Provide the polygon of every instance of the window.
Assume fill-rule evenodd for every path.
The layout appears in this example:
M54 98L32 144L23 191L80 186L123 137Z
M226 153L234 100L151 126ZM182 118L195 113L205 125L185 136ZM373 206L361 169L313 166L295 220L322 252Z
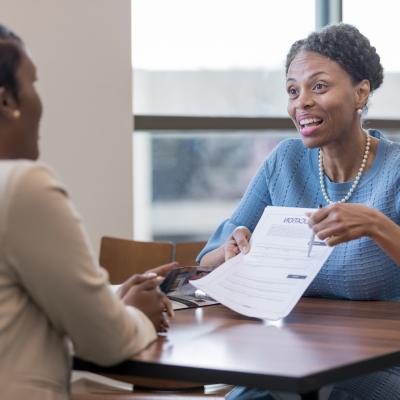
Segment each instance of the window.
M290 45L315 29L317 0L282 0L273 2L262 0L166 0L134 0L132 6L132 30L134 81L134 108L136 129L134 133L134 230L136 239L193 240L206 239L222 220L230 215L255 171L274 146L283 138L296 134L286 114L286 97L284 77L284 60ZM389 73L386 77L385 89L378 91L373 100L370 115L376 118L398 118L396 91L400 61L394 58L396 53L391 48L387 56L381 56ZM377 28L376 8L371 0L362 1L362 13L359 2L348 0L344 2L344 15L370 37L372 42L376 36L378 50L381 46L376 31L386 28L387 21L381 17L381 27ZM393 44L391 33L396 25L394 20L384 40ZM395 135L400 129L400 124L392 121L390 133ZM256 125L261 119L263 128L249 129L242 125ZM220 121L228 117L228 124ZM391 15L390 6L386 12Z
M294 133L290 131L272 131L255 133L248 131L222 132L200 132L192 133L184 131L166 132L135 132L134 161L139 160L142 166L147 165L140 160L139 152L143 155L143 148L148 155L146 163L151 172L147 178L135 186L135 200L142 202L137 205L136 222L145 238L177 241L206 239L222 220L229 217L253 175L265 157L281 139Z
M174 0L170 1L135 0L132 5L134 88L134 113L142 115L201 116L261 116L286 118L286 98L283 68L286 54L291 43L314 29L315 0L292 1L286 0L272 3L261 0L244 0L233 2L229 0ZM277 131L210 130L134 131L134 167L135 197L134 230L136 239L165 239L169 240L206 239L222 219L229 216L252 176L262 161L281 138L296 134L291 128Z
M233 2L229 0L134 0L132 6L132 31L134 79L134 114L171 115L215 115L286 116L286 96L284 88L283 69L285 57L289 47L295 40L306 35L314 29L315 0L282 0L273 2L262 0L238 0Z

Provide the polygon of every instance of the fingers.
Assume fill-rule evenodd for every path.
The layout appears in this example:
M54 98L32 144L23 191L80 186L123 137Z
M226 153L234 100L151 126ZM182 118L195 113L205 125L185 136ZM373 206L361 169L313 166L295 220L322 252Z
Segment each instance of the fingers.
M345 242L346 240L339 236L330 236L324 241L326 242L328 246L332 247L337 245L338 244Z
M167 273L179 267L179 263L177 262L170 262L172 263L164 264L162 265L151 269L146 272L147 273L154 273L160 276L166 276Z
M238 254L240 253L239 247L237 245L234 239L229 239L226 243L224 248L225 256L225 260L227 260L234 257Z
M308 224L315 233L319 239L324 240L330 236L334 235L334 232L337 228L335 221L335 215L337 215L336 209L338 205L334 204L324 208L319 209L312 213L305 213L309 217Z
M150 279L154 279L157 275L154 273L147 272L149 273L141 274L135 274L133 275L124 282L118 291L119 297L121 298L126 295L130 288L143 282Z
M168 316L172 318L175 316L172 304L170 300L169 300L167 296L163 295L163 303L165 311L167 315Z
M170 326L169 318L174 316L172 308L172 305L168 305L169 300L165 297L166 298L158 299L162 301L157 302L157 306L153 313L153 317L151 319L155 327L158 332L166 332Z
M315 227L314 226L322 221L328 217L331 210L330 209L331 205L327 207L318 209L318 210L312 213L307 212L306 214L309 218L308 223L311 228Z
M174 317L174 313L171 301L163 294L162 293L161 302L159 310L160 323L159 323L158 327L156 327L159 332L166 332L170 326L169 322L169 318L173 318Z
M158 289L160 284L164 278L163 277L159 277L153 274L144 274L139 276L135 279L130 279L129 284L125 283L119 293L120 298L123 299L127 296L129 297L129 293L134 292L138 292L149 291L153 290Z
M172 306L172 304L169 299L165 295L158 291L156 299L154 299L154 303L155 307L154 311L154 315L152 319L156 329L159 332L166 332L170 326L169 319L170 318L174 317L174 312Z
M165 332L169 326L169 318L174 316L171 303L166 297L158 288L158 286L152 289L144 289L148 284L148 282L143 282L142 284L133 286L131 288L123 299L122 299L125 304L136 307L147 315L147 316L152 322L157 331Z
M251 233L248 228L243 226L239 226L233 231L232 236L238 247L240 252L247 254L250 249L249 238L250 240L251 234Z
M121 298L125 296L131 287L135 286L147 281L156 278L158 275L158 286L161 282L163 277L170 271L179 267L179 263L175 262L165 264L147 271L143 274L135 274L125 281L121 287L118 291L118 293ZM149 284L148 288L150 289L153 288L154 284Z
M163 280L165 278L156 276L149 279L145 280L138 284L134 286L136 286L138 290L152 290L158 288L160 284Z
M333 246L359 238L368 234L368 221L367 216L370 211L367 207L357 204L346 204L332 204L313 213L307 214L309 217L309 225L316 234L319 239L324 240L329 246Z
M128 281L131 286L139 284L146 281L150 279L153 279L157 277L157 274L156 274L152 272L146 272L148 273L140 274L136 274L130 277Z
M251 234L250 230L244 226L238 226L232 233L224 245L224 253L225 261L236 256L241 252L246 255L250 249L249 239L250 241Z

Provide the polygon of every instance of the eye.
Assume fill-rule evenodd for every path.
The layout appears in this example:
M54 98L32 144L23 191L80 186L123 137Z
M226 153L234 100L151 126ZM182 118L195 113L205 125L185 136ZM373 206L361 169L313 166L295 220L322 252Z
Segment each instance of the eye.
M287 92L289 96L289 98L293 99L294 98L298 95L298 93L297 89L292 86L287 88Z
M314 85L313 90L314 90L318 92L323 92L327 89L328 85L326 83L322 82L318 82Z

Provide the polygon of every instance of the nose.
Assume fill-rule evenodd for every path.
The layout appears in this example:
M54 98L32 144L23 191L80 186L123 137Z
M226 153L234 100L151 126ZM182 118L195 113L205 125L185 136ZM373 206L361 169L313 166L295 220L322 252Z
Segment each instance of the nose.
M304 109L308 109L314 105L314 100L312 92L307 90L301 90L296 99L296 105L295 103L296 108Z

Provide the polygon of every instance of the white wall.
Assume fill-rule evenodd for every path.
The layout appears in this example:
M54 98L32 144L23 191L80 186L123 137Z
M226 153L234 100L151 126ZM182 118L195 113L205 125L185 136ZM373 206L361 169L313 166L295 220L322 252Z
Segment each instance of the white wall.
M38 68L39 82L38 86L44 105L44 114L41 127L41 158L53 166L67 187L82 216L97 252L100 238L104 234L125 237L132 237L132 158L131 134L132 130L131 79L131 65L130 0L1 0L1 22L7 25L18 33L26 43Z

